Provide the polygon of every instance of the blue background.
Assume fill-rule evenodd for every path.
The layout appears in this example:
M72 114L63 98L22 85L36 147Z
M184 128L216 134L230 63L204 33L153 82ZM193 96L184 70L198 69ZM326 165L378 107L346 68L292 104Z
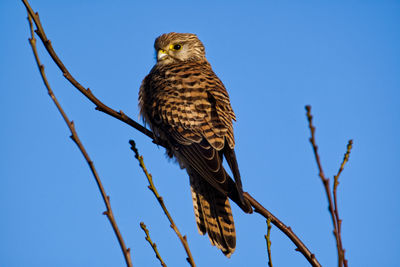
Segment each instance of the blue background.
M337 172L349 139L354 139L354 149L339 182L339 207L343 225L343 242L350 266L398 266L400 229L398 225L400 217L399 171L400 161L400 1L291 1L256 1L246 4L242 1L48 1L32 0L31 5L40 15L44 28L60 57L73 75L109 106L123 111L134 119L138 119L137 96L141 81L154 64L153 41L159 34L172 31L196 33L206 46L207 56L215 71L227 87L238 120L235 124L236 149L245 189L295 231L324 266L337 266L335 244L327 203L310 144L304 106L311 103L317 129L316 136L325 173L331 177ZM47 94L34 61L28 41L29 31L23 2L2 0L0 4L0 80L1 148L0 171L0 266L124 266L124 260L108 220L102 214L105 208L88 166L75 145L69 138L69 131ZM139 226L139 221L144 221L168 266L187 266L183 249L151 192L146 188L147 182L129 148L128 139L135 139L156 184L182 233L186 234L197 266L267 266L265 239L266 223L259 215L244 215L235 205L233 209L237 234L237 248L231 259L227 259L204 237L197 233L186 173L165 158L163 149L155 146L149 139L128 126L100 112L67 82L39 43L39 51L52 87L69 117L75 121L80 138L94 161L111 201L116 219L127 244L131 248L134 266L159 266ZM272 230L272 254L274 266L308 266L307 262L288 239L275 226Z

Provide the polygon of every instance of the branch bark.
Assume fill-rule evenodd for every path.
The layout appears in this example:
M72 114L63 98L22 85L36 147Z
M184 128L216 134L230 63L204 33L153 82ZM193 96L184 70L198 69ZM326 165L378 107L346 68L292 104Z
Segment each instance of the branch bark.
M161 256L158 251L157 246L151 239L150 236L149 232L144 222L140 222L140 226L145 233L146 237L145 236L145 240L149 243L156 255L156 258L159 260L162 267L167 267Z
M306 112L307 119L309 123L309 127L311 134L309 140L312 146L315 158L319 172L319 176L324 186L325 192L328 199L328 206L329 212L331 216L334 228L334 231L333 231L336 241L338 256L338 266L340 267L344 266L347 267L347 261L345 258L345 251L343 248L341 236L341 221L339 218L337 203L337 193L338 179L343 169L345 164L348 160L353 141L350 140L347 147L347 152L346 152L338 173L334 178L333 193L333 198L330 188L330 180L325 176L320 159L318 151L318 147L315 140L315 128L312 122L313 117L311 113L311 106L307 105L306 108L307 114Z
M353 140L349 140L347 145L347 149L337 174L334 177L333 193L334 203L334 207L335 217L337 222L338 228L338 234L340 238L340 242L342 242L341 239L341 227L342 221L339 216L338 206L337 199L337 188L339 184L339 177L343 170L346 163L348 162L353 143ZM349 266L348 265L347 259L345 257L345 248L344 250L342 243L341 245L341 253L339 261L342 260L345 267Z
M89 100L96 105L95 109L105 113L131 126L140 132L154 140L152 132L141 125L129 117L121 110L119 112L110 108L101 101L93 94L89 88L87 89L76 80L71 74L60 59L54 50L51 41L47 37L42 26L40 21L39 14L32 9L27 0L22 0L28 12L32 18L37 28L35 32L41 40L45 48L53 60L62 72L64 77Z
M271 243L270 234L272 226L271 225L271 219L267 219L267 234L263 237L265 237L267 246L268 264L269 267L273 267L272 261L271 250Z
M250 202L256 213L258 213L267 219L270 219L272 224L273 224L285 234L296 246L296 250L303 254L303 255L308 261L312 266L317 267L321 266L314 254L310 252L310 251L296 234L292 230L290 226L287 226L276 217L258 202L247 192L244 192L244 197Z
M125 259L126 263L128 267L132 267L132 263L130 251L126 246L121 233L117 225L111 206L110 201L110 197L106 193L96 169L93 162L79 138L75 128L74 122L70 121L53 92L47 79L44 69L44 65L42 65L37 51L36 44L36 40L34 36L34 32L33 27L31 14L28 12L28 18L31 34L31 38L29 38L30 45L31 45L36 62L40 72L41 76L49 95L53 101L68 127L71 133L71 138L78 147L88 164L93 175L106 207L106 211L102 213L106 215L112 227L117 238Z
M149 190L153 193L160 205L168 219L170 223L170 226L174 231L180 240L187 254L187 258L186 259L189 264L193 267L195 267L196 266L192 255L187 241L187 237L182 235L179 230L171 216L164 202L162 197L159 194L153 182L152 175L148 172L146 167L144 163L143 156L139 155L135 142L131 139L129 142L131 146L131 150L135 153L135 158L139 161L139 165L142 169L149 183L149 187L148 185Z

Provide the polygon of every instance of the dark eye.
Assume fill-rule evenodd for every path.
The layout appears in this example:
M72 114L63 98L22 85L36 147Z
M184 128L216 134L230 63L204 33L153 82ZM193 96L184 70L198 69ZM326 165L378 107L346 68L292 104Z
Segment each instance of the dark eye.
M173 47L174 50L179 50L183 47L179 44L175 44Z

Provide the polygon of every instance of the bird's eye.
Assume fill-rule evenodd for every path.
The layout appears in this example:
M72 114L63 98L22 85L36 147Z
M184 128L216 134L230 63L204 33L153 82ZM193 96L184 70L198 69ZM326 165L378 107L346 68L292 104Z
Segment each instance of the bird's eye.
M177 51L175 50L179 50L183 47L179 44L174 44L176 45L171 45L171 49Z

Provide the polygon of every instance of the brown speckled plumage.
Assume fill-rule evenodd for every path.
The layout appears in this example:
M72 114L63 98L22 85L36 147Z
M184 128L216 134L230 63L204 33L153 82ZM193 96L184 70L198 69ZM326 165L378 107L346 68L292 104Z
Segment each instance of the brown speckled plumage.
M155 49L162 52L156 64L142 82L139 95L139 102L141 114L145 122L149 124L156 137L168 145L168 154L176 158L182 168L186 169L189 175L196 220L199 232L203 234L208 233L211 243L221 249L223 253L229 257L235 249L236 239L234 224L228 197L235 201L245 212L251 212L251 206L243 199L241 181L234 151L235 142L233 132L232 120L235 120L235 115L231 107L229 97L223 84L215 74L205 57L205 48L195 34L170 33L159 36L155 42ZM223 167L221 162L225 157L232 171L235 181L231 179Z

